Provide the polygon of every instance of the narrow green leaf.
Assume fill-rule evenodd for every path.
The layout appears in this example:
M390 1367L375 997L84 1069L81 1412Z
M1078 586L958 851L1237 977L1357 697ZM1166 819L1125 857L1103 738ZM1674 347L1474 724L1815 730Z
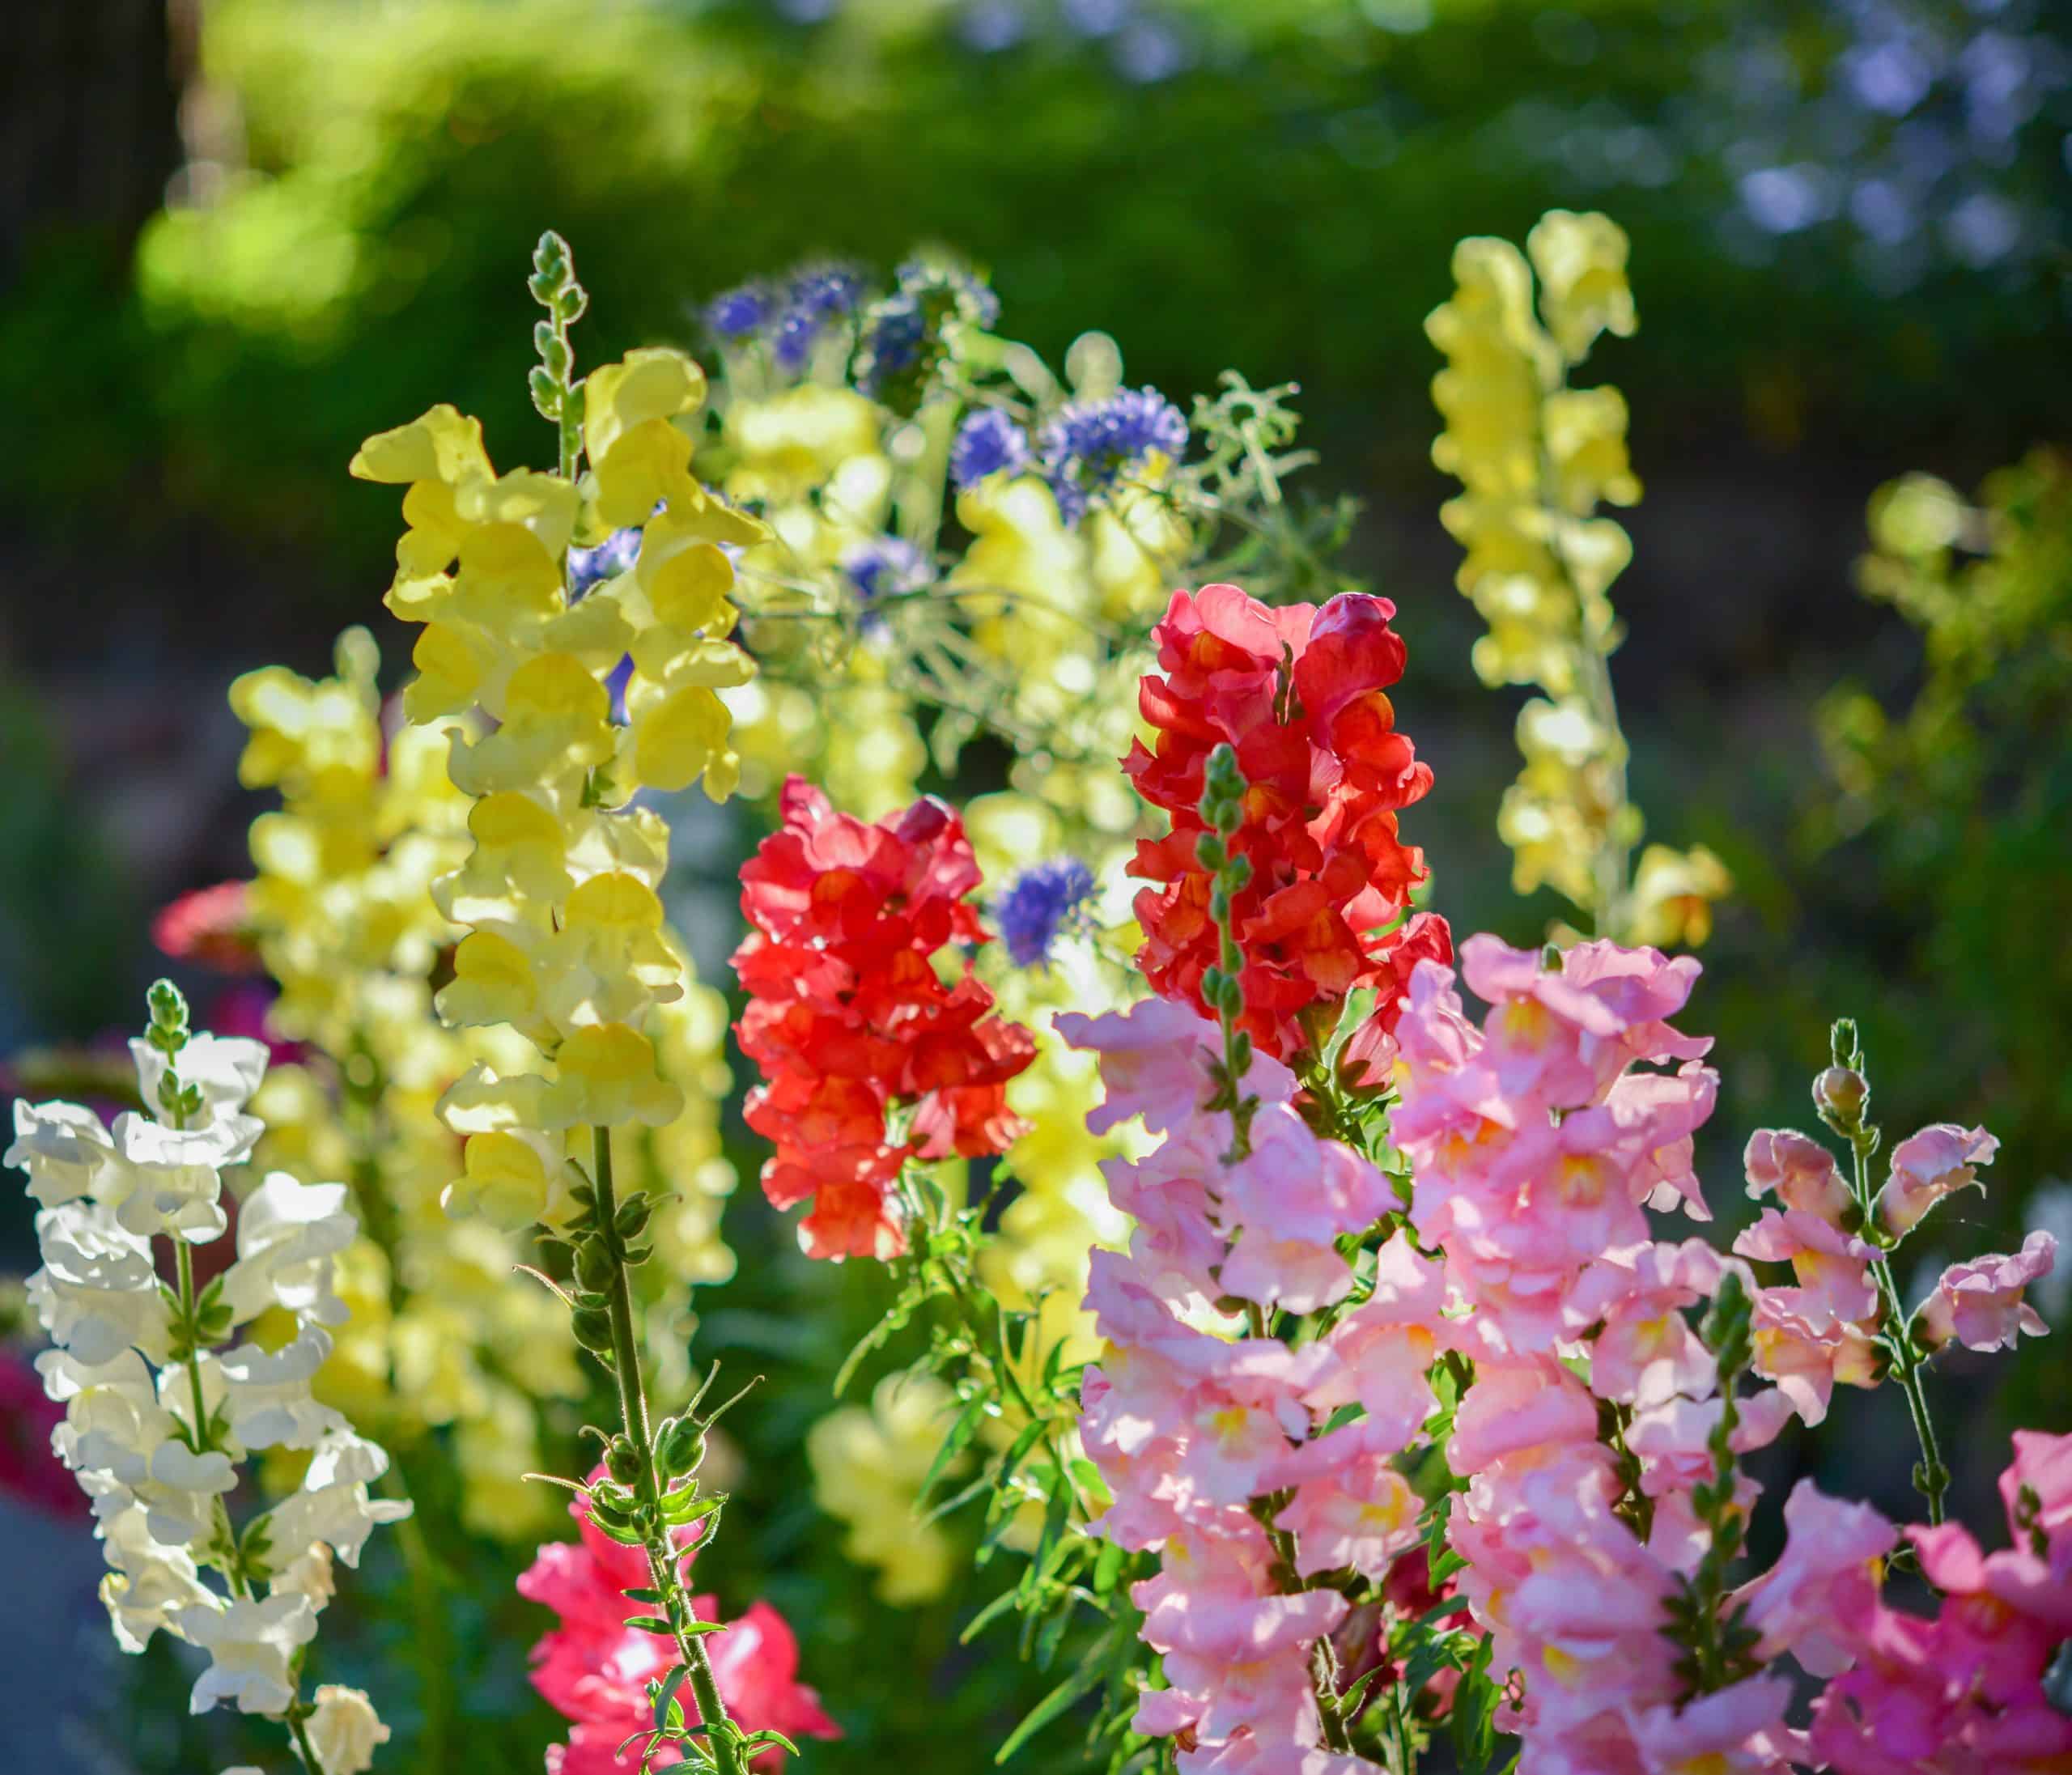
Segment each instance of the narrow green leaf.
M925 1502L941 1476L970 1442L991 1402L983 1395L971 1399L961 1412L942 1442L916 1494L916 1507Z
M1060 1716L1093 1689L1103 1675L1103 1661L1114 1634L1112 1630L1097 1640L1067 1678L1044 1696L1012 1731L993 1757L996 1765L1004 1764L1037 1732Z
M672 1723L673 1704L676 1692L690 1674L689 1666L677 1663L659 1684L654 1699L654 1718L656 1730L667 1730Z

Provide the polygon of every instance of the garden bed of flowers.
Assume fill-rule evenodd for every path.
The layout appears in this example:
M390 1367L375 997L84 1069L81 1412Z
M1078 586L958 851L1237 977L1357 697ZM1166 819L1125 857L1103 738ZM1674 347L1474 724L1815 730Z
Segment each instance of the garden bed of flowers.
M43 1265L28 1281L53 1448L12 1456L43 1497L70 1470L108 1562L101 1595L122 1650L178 1642L192 1709L248 1715L269 1768L346 1775L384 1765L398 1686L425 1767L468 1760L439 1684L461 1620L526 1638L531 1684L564 1723L550 1774L810 1765L864 1697L809 1664L782 1607L722 1586L730 1492L758 1462L757 1374L707 1360L686 1302L728 1275L729 1018L762 1187L831 1299L859 1268L883 1279L877 1323L826 1375L801 1474L889 1610L935 1597L973 1560L987 1586L965 1636L1043 1671L1041 1699L984 1753L1069 1741L1063 1766L1221 1775L2033 1773L2072 1769L2072 1438L2022 1430L1993 1456L2006 1526L1990 1547L1949 1516L1953 1465L1925 1378L1949 1351L1996 1352L2036 1334L2053 1238L1943 1262L1998 1144L1985 1127L1883 1130L1858 1026L1841 1014L1799 1127L1734 1130L1740 1174L1699 1178L1718 1062L1684 1014L1728 869L1703 843L1644 843L1612 682L1634 476L1619 391L1578 380L1595 345L1637 325L1623 234L1603 215L1550 213L1525 241L1463 240L1428 334L1445 361L1433 388L1482 680L1531 687L1499 822L1521 893L1551 886L1566 909L1535 949L1455 929L1417 839L1420 810L1447 792L1393 698L1416 626L1337 564L1350 513L1302 497L1295 389L1225 376L1188 407L1126 380L1117 342L1089 332L1054 366L1010 336L985 281L936 256L877 282L845 264L805 266L707 304L704 362L663 345L586 365L571 250L549 233L533 260L540 468L495 468L480 424L447 405L362 444L350 473L401 494L389 610L415 633L405 682L355 627L320 681L274 666L236 679L243 784L278 797L251 827L252 876L167 908L155 936L172 958L269 982L251 1026L210 1030L170 980L152 990L131 1064L14 1112ZM1917 1442L1910 1521L1801 1481L1766 1501L1749 1459L1855 1388L1902 1400ZM1966 520L1951 490L1920 481L1892 490L1888 580L1931 559ZM384 1643L333 1648L327 1612L382 1570L409 1599ZM674 894L671 864L746 831L738 914ZM524 1549L515 1595L456 1604L456 1544ZM1709 1200L1744 1188L1756 1214L1731 1240L1709 1236Z

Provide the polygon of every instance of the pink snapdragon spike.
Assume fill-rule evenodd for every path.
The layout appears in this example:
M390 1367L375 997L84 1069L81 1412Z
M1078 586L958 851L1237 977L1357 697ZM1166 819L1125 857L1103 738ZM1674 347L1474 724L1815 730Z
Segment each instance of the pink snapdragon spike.
M1707 1439L1721 1416L1714 1363L1684 1316L1717 1288L1725 1261L1700 1242L1658 1242L1644 1211L1650 1205L1705 1214L1688 1153L1717 1092L1704 1041L1673 1027L1696 973L1696 963L1600 943L1577 945L1556 965L1480 936L1462 945L1463 976L1491 1008L1480 1029L1468 1018L1449 970L1428 962L1414 974L1397 1036L1404 1057L1392 1136L1412 1160L1416 1183L1410 1219L1422 1244L1441 1251L1450 1293L1470 1311L1449 1323L1475 1365L1446 1450L1452 1471L1471 1476L1449 1518L1448 1544L1468 1562L1460 1585L1494 1638L1492 1668L1522 1672L1522 1693L1500 1713L1499 1725L1523 1733L1532 1770L1653 1771L1687 1755L1705 1769L1783 1770L1797 1741L1783 1723L1783 1687L1744 1683L1683 1711L1664 1606L1679 1577L1695 1571L1709 1535L1687 1501L1691 1485L1712 1475ZM1641 1533L1614 1450L1599 1440L1602 1410L1630 1412L1628 1447L1651 1510ZM1752 1398L1734 1441L1751 1448L1777 1433L1790 1406L1774 1391ZM1851 1261L1819 1219L1780 1251ZM1854 1307L1844 1272L1819 1280ZM1786 1150L1795 1174L1820 1175L1803 1154Z
M1815 1701L1811 1747L1839 1775L2039 1775L2072 1765L2072 1718L2052 1704L2044 1679L2072 1637L2072 1437L2016 1433L2015 1460L2001 1480L2012 1546L1987 1554L1961 1525L1907 1529L1925 1576L1942 1595L1937 1614L1930 1620L1887 1607L1872 1586L1853 1586L1839 1595L1821 1635L1850 1661Z
M1254 1508L1269 1496L1302 1578L1348 1566L1379 1579L1417 1546L1420 1501L1388 1462L1418 1433L1434 1403L1429 1382L1443 1283L1438 1270L1400 1239L1382 1251L1373 1294L1326 1339L1297 1348L1258 1331L1276 1306L1300 1314L1344 1298L1354 1277L1335 1239L1372 1225L1395 1201L1386 1178L1351 1148L1318 1137L1291 1107L1293 1078L1262 1055L1245 1082L1259 1099L1250 1151L1226 1166L1229 1119L1201 1111L1208 1057L1221 1050L1217 1028L1183 1006L1153 1003L1116 1017L1059 1018L1066 1040L1099 1053L1109 1101L1092 1120L1105 1128L1135 1113L1168 1137L1149 1157L1105 1166L1115 1201L1137 1220L1127 1253L1094 1253L1087 1297L1110 1349L1083 1386L1081 1433L1114 1498L1095 1530L1125 1548L1157 1550L1161 1569L1133 1590L1170 1687L1144 1696L1137 1729L1174 1738L1178 1769L1348 1775L1368 1765L1327 1747L1310 1667L1317 1642L1346 1627L1348 1603L1329 1587L1280 1588L1275 1542ZM1369 1408L1358 1422L1323 1434L1334 1411L1355 1399ZM1224 1310L1241 1300L1254 1302L1251 1327Z
M647 1684L665 1676L677 1660L672 1641L624 1625L627 1616L642 1612L624 1593L653 1582L643 1552L609 1539L592 1525L584 1498L570 1506L580 1530L577 1541L546 1544L517 1582L519 1594L554 1611L559 1620L532 1649L532 1682L541 1695L571 1723L567 1743L547 1752L546 1775L630 1775L671 1766L682 1759L681 1747L666 1744L643 1764L636 1743L619 1756L621 1744L654 1726ZM723 1633L707 1636L706 1644L728 1715L747 1732L772 1727L792 1737L839 1738L840 1730L820 1706L816 1692L797 1681L798 1647L790 1627L775 1610L759 1600ZM677 1533L686 1571L694 1556L700 1524ZM715 1598L692 1599L698 1619L718 1620ZM756 1758L758 1769L774 1771L783 1756L775 1749ZM689 1723L698 1717L687 1686L677 1691Z

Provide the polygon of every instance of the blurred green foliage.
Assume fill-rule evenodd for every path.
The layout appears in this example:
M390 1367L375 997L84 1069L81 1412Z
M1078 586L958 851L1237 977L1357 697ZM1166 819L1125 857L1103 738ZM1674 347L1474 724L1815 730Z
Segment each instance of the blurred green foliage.
M1166 81L1131 83L1095 45L1055 33L984 57L957 38L957 9L926 0L852 0L810 30L751 0L678 6L469 0L372 7L356 0L219 0L207 10L202 77L186 107L197 158L138 247L133 284L110 286L88 244L59 235L32 244L24 275L0 303L8 338L0 394L38 447L21 455L3 496L39 522L77 521L120 502L146 533L195 512L252 541L317 549L341 580L378 571L384 543L338 471L342 444L440 396L484 415L493 445L522 435L526 299L513 275L545 219L575 241L599 291L595 349L694 336L693 301L813 251L887 262L934 237L990 265L1031 343L1053 354L1094 316L1130 344L1133 372L1184 387L1232 363L1258 380L1298 376L1323 436L1360 439L1365 474L1424 481L1422 316L1444 292L1450 243L1466 231L1518 232L1548 203L1611 200L1633 236L1650 324L1620 373L1637 413L1696 439L1723 419L1786 445L1811 431L1945 432L1984 376L2003 397L1985 427L1996 438L2045 407L2037 351L2066 363L2064 340L2037 344L2050 284L1940 276L1906 304L1870 303L1841 242L1795 241L1788 270L1722 257L1718 214L1733 186L1720 163L1675 150L1696 67L1761 11L1811 74L1836 49L1836 22L1810 7L1595 0L1557 31L1515 0L1454 0L1417 29L1387 28L1418 11L1340 0L1203 0L1168 10L1195 46L1191 66ZM1615 191L1562 168L1563 134L1611 113L1662 123L1671 162Z

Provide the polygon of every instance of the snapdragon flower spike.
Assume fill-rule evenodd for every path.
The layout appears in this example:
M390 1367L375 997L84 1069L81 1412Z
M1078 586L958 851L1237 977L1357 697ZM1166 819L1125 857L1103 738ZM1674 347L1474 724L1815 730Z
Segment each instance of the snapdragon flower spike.
M1424 960L1410 974L1392 1136L1415 1166L1410 1218L1421 1241L1441 1251L1448 1293L1471 1310L1450 1324L1475 1367L1455 1416L1447 1462L1468 1483L1449 1517L1448 1543L1467 1562L1459 1586L1494 1640L1492 1669L1518 1671L1523 1689L1500 1713L1499 1726L1525 1735L1532 1768L1654 1771L1679 1747L1678 1722L1720 1769L1784 1772L1799 1741L1782 1720L1789 1685L1751 1679L1689 1700L1690 1639L1672 1639L1671 1625L1716 1638L1717 1628L1687 1618L1714 1529L1753 1500L1751 1482L1730 1480L1716 1502L1698 1501L1717 1480L1721 1442L1735 1455L1775 1437L1792 1407L1776 1387L1726 1403L1718 1392L1719 1365L1685 1315L1721 1290L1727 1263L1701 1241L1654 1241L1646 1208L1705 1211L1691 1166L1692 1136L1710 1113L1717 1081L1699 1062L1710 1044L1672 1026L1698 971L1696 962L1597 941L1548 958L1478 935L1461 949L1466 981L1492 1008L1480 1028L1467 1018L1449 968ZM1605 1439L1606 1424L1623 1425L1622 1447Z
M1157 1552L1161 1569L1132 1592L1170 1686L1141 1698L1136 1729L1172 1738L1181 1775L1238 1768L1357 1770L1369 1766L1328 1747L1344 1742L1335 1692L1318 1690L1312 1667L1319 1643L1346 1625L1350 1607L1337 1573L1386 1584L1399 1561L1422 1561L1420 1500L1392 1464L1436 1406L1427 1375L1452 1335L1441 1314L1442 1276L1399 1234L1381 1250L1370 1293L1327 1335L1294 1347L1268 1331L1277 1312L1309 1314L1345 1299L1356 1278L1336 1240L1371 1227L1394 1203L1386 1180L1365 1157L1314 1133L1295 1109L1296 1080L1276 1060L1255 1055L1242 1076L1255 1104L1243 1156L1226 1161L1229 1114L1204 1108L1225 1051L1221 1030L1185 1004L1153 1000L1108 1017L1062 1017L1056 1026L1068 1043L1098 1053L1107 1101L1089 1124L1105 1127L1136 1115L1165 1140L1149 1157L1105 1166L1115 1203L1136 1221L1127 1252L1095 1251L1086 1301L1110 1348L1083 1383L1081 1433L1114 1499L1093 1531L1125 1548ZM1251 1305L1238 1325L1224 1317L1233 1297ZM1354 1421L1325 1428L1348 1405Z
M244 1712L279 1718L299 1709L295 1670L332 1590L333 1558L355 1566L372 1528L407 1515L409 1505L370 1499L367 1488L387 1471L387 1454L313 1397L311 1384L347 1313L333 1287L333 1262L357 1234L342 1184L305 1185L283 1172L269 1174L240 1204L235 1261L197 1292L193 1251L223 1234L220 1170L248 1159L262 1127L244 1108L264 1073L268 1051L260 1042L187 1033L185 1003L160 982L147 1037L132 1044L141 1098L164 1119L128 1112L109 1129L82 1105L17 1102L6 1163L27 1170L44 1266L28 1280L28 1299L55 1346L36 1361L46 1393L64 1408L51 1444L90 1501L110 1569L100 1590L118 1645L135 1653L162 1631L210 1654L191 1696L196 1713L229 1701ZM308 1458L299 1488L235 1534L223 1504L242 1463L269 1447L299 1451ZM171 1242L178 1288L162 1283L153 1256L159 1240ZM254 1341L249 1330L263 1313L277 1316L267 1340Z
M2042 1771L2072 1765L2072 1721L2061 1688L2072 1637L2072 1437L2016 1432L2014 1459L2000 1480L2011 1545L1988 1554L1962 1526L1912 1527L1903 1531L1940 1601L1932 1618L1889 1606L1879 1591L1885 1559L1901 1535L1873 1509L1827 1497L1802 1480L1786 1504L1787 1545L1778 1565L1743 1591L1767 1655L1791 1652L1807 1670L1831 1679L1815 1699L1806 1762L1846 1775L1981 1775L1984 1771Z
M1231 745L1246 788L1229 851L1250 860L1251 879L1231 900L1234 934L1242 954L1243 1027L1263 1052L1283 1059L1313 1043L1306 1018L1333 1020L1347 996L1364 987L1378 990L1378 1010L1354 1042L1352 1060L1377 1076L1386 1071L1402 987L1418 959L1449 960L1451 942L1444 921L1431 913L1406 915L1412 890L1426 874L1421 851L1400 840L1397 813L1428 792L1433 776L1399 731L1385 687L1401 676L1405 647L1390 626L1394 605L1363 594L1340 594L1320 609L1303 604L1270 609L1231 584L1177 592L1153 634L1159 667L1140 685L1140 711L1154 733L1151 747L1136 741L1123 765L1140 794L1172 817L1167 838L1140 841L1132 873L1150 883L1136 898L1144 971L1155 991L1209 1011L1201 986L1221 948L1210 909L1211 873L1197 857L1207 759L1219 743Z
M781 793L782 824L742 869L742 910L752 928L732 961L750 1001L737 1029L744 1050L764 1076L746 1104L749 1124L776 1144L762 1174L766 1195L780 1209L812 1200L800 1237L810 1256L898 1255L906 1246L897 1185L904 1159L998 1154L1025 1128L1006 1106L1006 1086L1034 1057L1028 1030L992 1014L993 995L974 975L968 953L953 984L945 984L932 958L949 943L971 949L987 940L969 898L979 873L957 815L931 797L874 825L835 811L824 793L793 776Z

